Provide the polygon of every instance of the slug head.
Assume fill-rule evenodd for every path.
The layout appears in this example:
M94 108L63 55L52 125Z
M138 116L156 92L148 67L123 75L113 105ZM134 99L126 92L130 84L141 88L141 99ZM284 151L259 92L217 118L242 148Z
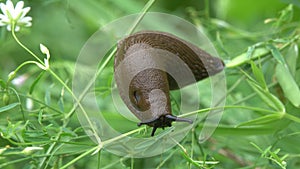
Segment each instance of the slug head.
M135 115L142 121L137 125L139 126L144 124L153 127L152 131L151 136L153 136L157 128L171 127L173 121L182 121L192 123L192 121L187 119L180 118L172 115L169 94L169 86L167 77L166 73L160 70L154 69L147 69L137 74L132 80L129 87L129 94L130 100L135 110L132 110Z

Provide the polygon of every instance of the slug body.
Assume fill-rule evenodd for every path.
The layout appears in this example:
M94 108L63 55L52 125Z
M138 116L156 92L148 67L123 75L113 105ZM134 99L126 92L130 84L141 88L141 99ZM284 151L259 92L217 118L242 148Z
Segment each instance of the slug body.
M169 33L153 31L142 31L129 36L118 42L118 47L114 63L115 79L121 98L133 114L141 121L138 125L144 124L153 127L151 136L153 136L157 128L171 127L173 121L183 121L192 123L192 120L177 117L172 115L169 94L169 90L175 90L218 73L224 69L224 63L218 58L214 57L192 44ZM190 80L183 69L185 66L191 73L194 80ZM176 80L173 75L177 76L183 82L179 84ZM169 72L169 70L173 71L172 75Z

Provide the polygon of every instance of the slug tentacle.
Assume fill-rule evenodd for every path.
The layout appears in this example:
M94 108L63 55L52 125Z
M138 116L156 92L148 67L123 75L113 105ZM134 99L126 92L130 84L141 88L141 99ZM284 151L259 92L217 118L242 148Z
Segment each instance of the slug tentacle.
M170 119L174 121L181 122L186 122L191 124L194 122L192 120L184 118L181 118L176 116L170 115L166 115L166 118Z

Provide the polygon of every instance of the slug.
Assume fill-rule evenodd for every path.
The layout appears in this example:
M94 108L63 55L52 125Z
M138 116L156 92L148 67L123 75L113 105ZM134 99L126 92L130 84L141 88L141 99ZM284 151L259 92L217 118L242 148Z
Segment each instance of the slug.
M141 121L138 125L147 125L153 128L151 136L154 136L156 129L159 128L170 127L173 121L180 121L192 123L192 120L178 117L172 115L170 99L169 94L170 90L175 90L221 72L224 68L224 64L222 60L209 54L196 46L174 35L165 32L153 31L142 31L131 35L119 41L117 46L117 50L114 61L114 72L116 84L122 99L131 112ZM186 75L182 73L184 67L187 67L192 74L195 81L186 79ZM183 82L180 86L175 78L167 71L171 67ZM177 62L176 58L180 59Z

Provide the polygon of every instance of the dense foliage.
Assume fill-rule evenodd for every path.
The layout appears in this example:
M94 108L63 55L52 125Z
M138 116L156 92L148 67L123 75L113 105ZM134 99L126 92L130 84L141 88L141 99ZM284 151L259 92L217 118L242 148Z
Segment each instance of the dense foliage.
M300 77L299 51L300 37L300 0L294 0L189 0L151 0L147 1L129 0L108 0L104 1L90 0L42 0L32 1L26 0L24 6L32 7L27 15L32 17L32 26L27 23L27 27L22 27L18 32L8 31L6 26L0 27L0 162L0 168L134 168L300 168L300 149L298 145L300 137ZM167 13L186 19L205 32L212 42L226 65L226 74L227 90L225 110L219 125L213 136L204 143L199 143L198 138L203 124L199 122L187 135L185 139L172 149L158 156L147 158L137 158L120 157L106 151L104 147L119 139L106 141L103 149L89 138L77 119L76 112L77 105L72 90L72 81L76 60L82 47L91 35L100 28L120 17L131 14L141 12L141 15L150 11ZM106 64L99 77L100 81L94 90L99 94L100 103L109 110L113 105L104 99L111 94L110 86L113 78L112 60ZM105 116L112 121L114 127L124 132L134 132L137 127L120 116L110 112ZM209 107L210 99L201 96L202 109ZM134 133L137 137L141 135L150 136L146 126L147 133ZM199 82L199 87L207 85L208 81Z

